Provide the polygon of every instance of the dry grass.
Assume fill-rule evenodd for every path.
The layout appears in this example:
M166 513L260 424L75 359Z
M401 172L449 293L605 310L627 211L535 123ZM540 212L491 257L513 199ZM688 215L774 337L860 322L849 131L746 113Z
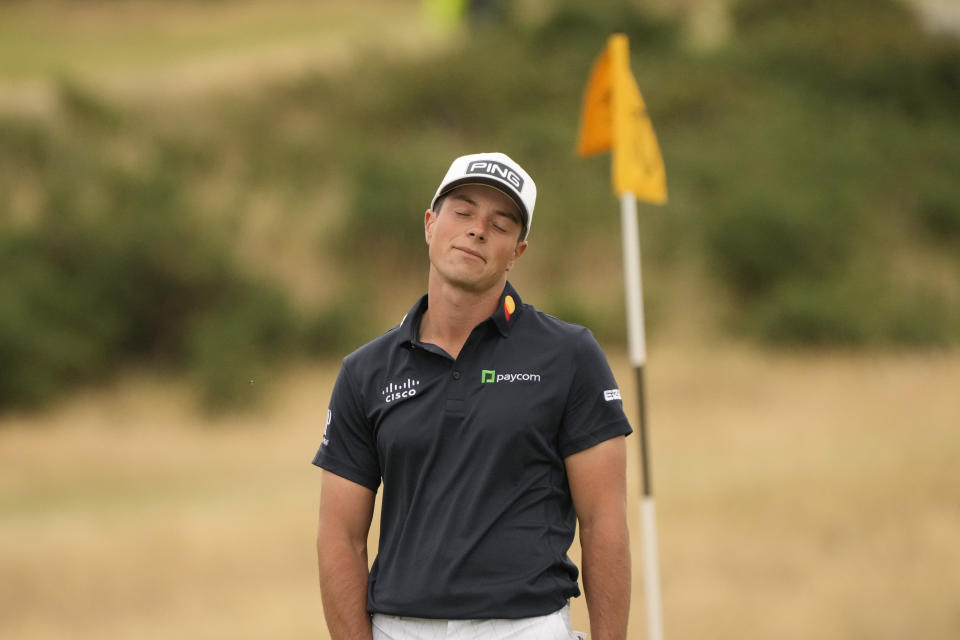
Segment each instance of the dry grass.
M960 355L774 356L745 351L661 348L652 350L649 385L666 631L668 638L957 638L960 634L960 488L951 464L960 457ZM313 543L319 472L308 464L319 437L334 368L310 367L288 373L267 405L254 414L209 420L195 414L183 384L135 377L111 389L85 394L42 416L5 416L0 424L0 637L24 640L143 638L324 638L325 634L315 577ZM637 567L631 638L644 638L642 582ZM632 374L619 357L613 363L625 388ZM582 598L574 606L575 623L586 626ZM633 521L635 557L639 563L639 525ZM635 473L631 493L639 495Z

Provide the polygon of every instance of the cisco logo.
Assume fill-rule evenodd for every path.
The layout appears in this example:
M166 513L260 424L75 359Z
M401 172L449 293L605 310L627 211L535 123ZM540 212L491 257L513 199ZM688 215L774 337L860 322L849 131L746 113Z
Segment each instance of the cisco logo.
M418 393L416 387L420 386L420 381L407 378L404 382L399 384L390 382L382 391L380 395L384 396L385 402L390 403L413 397Z

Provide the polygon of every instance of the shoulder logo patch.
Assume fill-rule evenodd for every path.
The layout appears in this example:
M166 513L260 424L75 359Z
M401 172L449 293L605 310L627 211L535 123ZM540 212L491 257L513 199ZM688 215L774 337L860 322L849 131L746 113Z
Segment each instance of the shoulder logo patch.
M618 389L612 389L608 390L603 390L604 401L622 400L620 390Z
M322 438L322 445L325 446L329 445L329 441L328 434L330 426L332 419L332 410L328 409L326 418L326 422Z

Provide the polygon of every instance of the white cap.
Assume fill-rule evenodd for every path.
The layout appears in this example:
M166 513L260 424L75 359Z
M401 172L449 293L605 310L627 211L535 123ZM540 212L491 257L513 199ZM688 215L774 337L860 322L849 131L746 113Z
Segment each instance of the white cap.
M430 207L433 211L438 199L455 188L467 184L482 184L497 188L514 200L520 211L523 221L523 228L520 239L525 240L531 227L537 192L535 182L522 167L503 153L492 152L466 155L456 158L452 163L436 192Z

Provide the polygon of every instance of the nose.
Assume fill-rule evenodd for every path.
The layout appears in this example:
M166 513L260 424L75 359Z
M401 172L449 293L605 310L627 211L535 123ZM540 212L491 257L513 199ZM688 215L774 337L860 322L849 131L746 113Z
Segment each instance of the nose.
M485 222L477 221L468 232L468 236L476 239L480 241L485 240Z

